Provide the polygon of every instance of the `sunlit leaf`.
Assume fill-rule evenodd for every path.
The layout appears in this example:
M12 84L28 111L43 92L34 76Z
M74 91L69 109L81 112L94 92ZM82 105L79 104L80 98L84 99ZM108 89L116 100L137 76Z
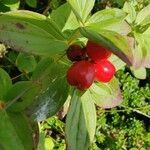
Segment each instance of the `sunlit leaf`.
M17 10L18 9L20 4L20 0L1 0L2 4L3 4L11 10Z
M89 90L90 90L92 100L94 100L97 105L103 108L112 108L117 106L121 104L122 100L121 92L119 86L118 80L114 78L108 83L100 83L102 82L95 83L91 86Z
M138 48L139 54L141 57L141 64L142 64L141 66L148 68L150 68L150 49L149 51L150 43L150 28L148 28L143 34L139 33L134 33L136 39L138 43Z
M96 112L95 107L90 95L89 91L86 91L82 96L82 94L80 95L76 90L73 94L72 98L71 103L67 117L66 126L66 137L68 149L75 150L80 149L84 150L88 149L90 142L93 142L96 126Z
M19 51L24 52L41 55L49 55L61 53L63 51L68 47L66 40L56 24L50 19L46 18L44 15L40 15L40 14L28 11L21 10L19 11L14 11L6 13L2 13L0 16L0 41L10 46L14 49Z
M79 27L79 23L78 23L76 18L74 14L71 9L70 5L67 3L65 3L55 10L52 11L51 15L50 15L52 19L56 22L60 29L64 31L64 30L68 30L68 29L72 30L77 28Z
M134 69L133 70L131 69L135 77L142 80L142 79L146 79L146 73L147 75L146 70L144 67L140 67L142 68Z
M138 24L136 25L142 24L140 25L145 25L150 23L150 5L149 5L145 7L137 14L137 17L135 22Z
M91 11L94 6L95 0L67 0L70 5L71 5L72 9L79 20L83 23L87 20L88 16L89 15Z
M126 64L119 58L115 55L111 55L111 57L109 57L109 61L115 66L116 70L117 71L123 68Z
M97 31L99 31L101 29L106 29L108 25L109 26L110 26L117 23L121 21L125 18L126 14L126 13L119 9L115 8L111 9L105 9L101 11L96 12L96 13L89 18L85 25L88 26L92 26L92 28L93 28Z
M134 5L129 2L125 2L123 9L127 14L128 14L126 18L127 22L131 24L135 21L136 17L136 11L134 6L132 6Z

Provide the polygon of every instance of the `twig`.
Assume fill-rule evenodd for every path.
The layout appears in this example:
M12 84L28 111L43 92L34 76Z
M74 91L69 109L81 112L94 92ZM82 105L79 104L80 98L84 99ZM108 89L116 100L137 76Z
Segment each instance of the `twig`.
M150 119L150 116L136 109L133 109L132 111L144 116Z
M49 1L48 5L43 12L43 15L47 15L47 13L51 7L50 2L52 1Z
M11 65L5 65L7 66L0 65L1 68L11 68L13 66Z
M135 109L130 107L124 106L122 105L121 107L125 108L121 110L115 110L115 112L121 112L132 111L144 116L150 119L150 116L139 110L148 109L149 108L150 110L150 105L142 107L137 108ZM99 113L103 113L108 112L108 113L113 111L111 110L107 110L101 109L100 108Z
M23 75L23 74L24 73L20 74L10 79L13 80L14 80Z

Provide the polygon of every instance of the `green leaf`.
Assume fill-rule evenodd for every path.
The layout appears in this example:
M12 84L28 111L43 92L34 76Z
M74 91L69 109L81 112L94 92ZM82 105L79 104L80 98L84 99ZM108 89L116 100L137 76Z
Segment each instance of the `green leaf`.
M40 87L38 84L31 81L21 81L16 83L12 86L13 87L9 89L4 98L5 101L8 102L8 106L7 107L9 111L18 112L23 110L32 104L36 96L39 95Z
M68 2L71 6L73 11L78 19L83 23L85 23L87 19L89 14L90 14L91 11L94 6L95 0L67 0Z
M41 131L40 136L38 147L38 150L53 150L55 145L54 146L54 142L52 138L50 137L46 138L45 135L45 134L46 133L42 132Z
M138 59L141 59L138 61L142 62L140 64L142 65L139 65L147 68L150 68L150 53L149 49L150 45L150 28L148 28L143 34L139 33L134 33L136 39L138 44L138 51L139 55L137 56L137 60ZM138 56L141 57L139 58L138 57Z
M66 30L74 30L78 28L79 26L79 24L76 17L72 11L70 5L67 3L66 3L62 5L55 10L52 11L51 15L50 15L52 20L54 20L59 27L63 32ZM66 37L67 39L69 38L67 37Z
M117 79L113 78L109 83L100 83L102 82L95 83L91 86L89 90L90 90L92 100L94 100L97 105L103 108L112 108L118 106L122 101L121 90L120 92L119 84Z
M17 10L18 9L20 4L20 0L1 0L2 3L11 10Z
M45 150L45 136L44 132L40 132L39 140L38 145L38 146L37 150Z
M60 109L65 102L68 96L68 84L67 84L65 76L66 72L66 66L64 66L64 64L52 62L51 59L47 58L42 60L41 61L37 67L37 68L33 74L33 80L37 80L37 81L41 82L43 92L36 98L34 103L31 106L29 110L29 111L33 118L39 121L44 120L44 119L53 115ZM42 72L38 74L41 70L38 70L43 67Z
M150 23L150 5L149 5L145 7L138 13L135 23L138 25L140 24L141 25L146 25Z
M98 32L97 32L86 27L87 28L80 28L81 33L86 37L89 39L98 43L109 49L111 51L121 59L129 65L132 65L133 57L132 52L130 48L130 46L128 42L127 38L115 32L107 30L102 30Z
M17 57L19 53L15 51L9 51L9 54L8 52L7 56L11 62L15 64Z
M0 126L0 144L4 150L32 150L33 148L33 144L32 133L30 125L27 120L27 118L22 114L15 113L17 114L9 113L5 112L7 111L1 110L0 111L0 119L1 117Z
M140 25L145 26L147 25L148 27L150 23L150 15L144 19Z
M122 22L118 22L114 24L109 25L103 28L104 29L116 32L122 35L127 35L131 32L131 28L127 22L125 21L120 21Z
M37 6L37 0L26 0L26 3L31 7L36 8Z
M65 25L62 30L63 32L67 30L76 30L79 26L79 24L73 12L71 10L70 16L69 14L68 20L67 20Z
M132 69L131 67L131 69L135 77L142 80L142 79L146 79L146 69L143 67L136 69Z
M111 55L111 57L109 57L109 61L115 66L116 70L117 71L123 68L126 64L119 58L115 55Z
M102 29L107 30L114 31L121 34L126 35L130 32L131 32L131 28L130 28L129 24L128 24L123 20L126 16L126 13L119 9L115 8L111 9L106 9L99 11L89 18L90 19L86 22L85 26L86 26L90 29L97 31L95 32L100 32Z
M124 35L126 35L131 32L131 28L127 22L125 21L124 20L124 19L126 15L124 12L119 9L114 8L112 9L107 9L100 11L96 13L92 16L91 17L88 21L87 21L85 26L86 26L91 29L97 31L95 32L99 32L103 29L117 32L118 33Z
M136 12L135 8L133 4L129 2L125 2L123 9L127 14L128 14L126 18L127 22L131 24L135 21L136 17Z
M32 117L34 120L41 121L47 118L48 117L55 115L60 108L62 107L66 100L68 95L68 86L64 79L57 79L52 83L50 84L46 91L42 91L44 92L39 96L36 99L33 105L31 105L30 110L30 114L32 114Z
M10 77L7 72L0 68L0 100L3 100L3 97L7 91L11 88L12 84L11 78Z
M68 146L68 149L75 150L81 149L82 150L87 150L89 146L90 143L93 142L95 133L96 125L96 113L95 106L92 100L91 94L87 91L83 94L82 95L77 92L79 91L74 91L72 98L71 103L67 117L66 126L66 138Z
M21 72L23 72L27 73L32 72L35 68L37 63L34 56L32 55L31 55L24 53L20 53L17 58L16 61L16 65Z
M10 11L10 8L6 6L0 1L0 12L5 12Z
M105 9L101 11L96 12L94 15L89 18L85 25L88 26L92 26L92 28L93 28L97 31L101 30L102 29L106 29L108 25L109 26L113 25L121 21L126 17L126 13L119 9L115 8L111 9Z
M62 31L68 40L70 41L70 36L71 38L73 33L74 35L74 30L76 30L79 26L79 24L76 17L72 11L70 5L67 3L66 3L62 5L55 10L52 11L51 15L51 19L54 20L59 27Z
M32 76L32 80L41 80L48 76L50 72L51 68L52 65L54 61L50 58L48 57L42 59L41 60L37 65L34 71L33 72Z
M61 30L62 30L66 23L68 19L71 12L71 8L69 4L67 3L66 3L62 5L55 10L53 10L50 16L52 19L53 20L55 21Z
M0 16L0 41L10 46L14 49L19 51L24 52L41 55L46 55L46 56L54 54L63 53L61 52L68 48L68 45L66 40L57 25L51 19L47 18L43 15L36 13L28 11L21 10L19 11L14 11L6 13L2 13Z
M53 150L54 148L54 143L52 139L53 138L48 137L50 138L45 138L45 149L48 150Z
M128 37L129 44L133 55L133 59L132 68L136 69L140 67L141 67L142 63L142 53L141 49L139 49L136 43L135 38L131 37Z

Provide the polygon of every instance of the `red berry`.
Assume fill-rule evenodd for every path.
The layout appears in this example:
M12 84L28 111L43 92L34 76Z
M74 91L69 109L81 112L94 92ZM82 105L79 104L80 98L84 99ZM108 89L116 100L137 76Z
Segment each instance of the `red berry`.
M90 87L92 84L94 80L95 76L95 72L94 65L91 63L87 61L83 60L84 61L80 61L73 64L69 69L67 73L67 80L70 85L75 86L80 90L82 91Z
M109 61L105 59L103 60L102 60L94 64L96 76L95 74L96 78L96 80L100 81L101 82L109 82L113 77L116 71L116 70L113 64Z
M94 42L90 41L89 40L86 47L87 51L87 55L95 62L96 62L102 59L107 59L109 56L110 58L111 52L109 51L104 47Z
M67 51L67 56L69 60L74 61L79 61L85 58L86 52L84 48L82 48L78 45L71 45Z

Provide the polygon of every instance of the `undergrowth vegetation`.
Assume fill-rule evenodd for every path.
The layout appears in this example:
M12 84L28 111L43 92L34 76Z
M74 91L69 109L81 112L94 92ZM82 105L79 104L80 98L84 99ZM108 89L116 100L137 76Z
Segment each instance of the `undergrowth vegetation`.
M150 79L148 76L146 80L137 80L127 68L118 71L116 75L120 82L120 86L122 90L123 100L122 105L116 108L109 110L104 110L98 107L97 108L97 116L98 114L95 142L90 146L90 150L124 150L128 149L133 150L148 150L150 147L150 128L149 124L150 122L149 118L150 112ZM59 118L59 116L55 116L46 120L40 124L41 132L41 137L39 146L39 150L42 146L47 145L51 149L58 150L56 149L62 150L66 150L65 137L65 118ZM44 143L46 137L48 142Z

